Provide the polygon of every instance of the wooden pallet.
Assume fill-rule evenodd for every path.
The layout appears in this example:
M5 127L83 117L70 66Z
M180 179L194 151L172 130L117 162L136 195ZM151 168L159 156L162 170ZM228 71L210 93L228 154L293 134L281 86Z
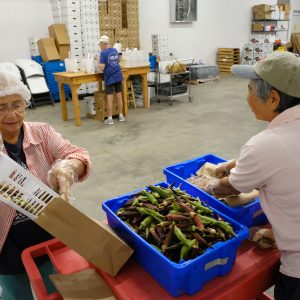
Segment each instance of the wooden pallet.
M219 77L217 76L214 77L205 79L199 79L187 81L186 83L188 83L192 85L197 85L210 82L213 82L219 79Z
M218 53L231 54L238 54L240 53L240 49L238 48L218 48Z
M230 60L225 60L227 61L221 60L218 59L217 62L219 64L230 65L234 64L238 64L240 63L240 59Z
M217 63L219 67L220 73L231 73L231 66L235 64L240 64L240 49L238 48L218 48L217 55Z
M220 73L231 73L231 66L233 65L219 65L218 64Z

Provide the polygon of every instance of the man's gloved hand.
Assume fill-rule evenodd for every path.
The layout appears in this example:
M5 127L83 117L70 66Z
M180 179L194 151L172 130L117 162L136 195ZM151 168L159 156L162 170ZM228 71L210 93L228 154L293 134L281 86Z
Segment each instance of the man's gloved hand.
M56 161L48 173L48 182L52 189L59 193L60 195L64 195L66 199L64 200L70 201L72 197L71 194L71 188L72 184L78 180L78 168L82 167L81 164L84 164L80 160L74 159L68 160L60 160Z
M273 233L272 229L268 229L262 228L264 229L260 229L254 234L253 239L253 241L256 242L261 249L266 249L275 248L277 247L275 239Z
M228 176L229 176L230 172L231 169L235 167L236 163L236 160L231 160L231 161L220 163L217 166L217 167L214 172L214 176L218 178L222 178Z

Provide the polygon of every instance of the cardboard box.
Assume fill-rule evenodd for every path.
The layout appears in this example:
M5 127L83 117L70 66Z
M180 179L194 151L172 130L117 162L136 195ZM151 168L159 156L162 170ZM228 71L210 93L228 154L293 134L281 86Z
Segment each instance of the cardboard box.
M107 110L107 106L106 95L103 91L99 91L94 93L95 97L95 115L94 115L87 113L87 117L95 119L99 121L103 122L106 117L108 117ZM114 116L119 114L119 112L116 95L114 93L113 104L113 108L112 115Z
M263 13L269 11L271 11L271 7L270 5L262 4L261 5L257 5L253 6L253 12L254 14L259 13Z
M69 53L71 49L70 50L70 45L60 45L56 48L58 48L58 50L60 57L61 60L65 60L64 59L69 57Z
M115 39L116 42L120 42L122 47L122 49L124 49L128 48L128 35L122 35L116 34Z
M70 44L70 42L69 38L65 24L54 24L48 27L49 35L49 36L54 38L56 43L56 45L61 45Z
M264 24L258 23L253 23L252 26L252 31L256 32L257 31L264 31Z
M38 41L38 46L39 52L44 62L46 62L56 60L60 60L60 56L56 47L54 38L43 38L39 40Z
M105 35L107 35L110 39L110 43L113 45L115 42L115 30L110 28L100 28L100 36Z

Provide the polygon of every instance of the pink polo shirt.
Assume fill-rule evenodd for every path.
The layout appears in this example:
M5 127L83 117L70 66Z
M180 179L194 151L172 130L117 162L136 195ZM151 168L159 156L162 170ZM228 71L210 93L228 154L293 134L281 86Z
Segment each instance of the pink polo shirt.
M262 208L271 223L276 241L281 254L281 263L280 272L286 275L293 277L300 278L300 104L290 108L281 113L269 123L267 129L254 136L241 148L240 155L235 168L231 170L229 181L234 188L242 192L249 192L256 188L259 190Z

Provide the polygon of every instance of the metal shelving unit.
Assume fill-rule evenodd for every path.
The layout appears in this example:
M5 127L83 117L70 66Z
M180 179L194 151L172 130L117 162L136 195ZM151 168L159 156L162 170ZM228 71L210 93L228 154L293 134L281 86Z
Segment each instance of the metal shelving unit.
M170 73L170 82L168 83L163 83L165 84L160 83L160 74L159 70L156 70L156 86L157 102L161 102L162 98L167 98L169 101L169 105L173 105L173 100L178 97L184 97L184 96L188 97L188 102L192 102L191 90L190 83L191 79L191 75L190 71L187 71L179 73ZM185 89L187 90L181 93L179 89Z
M252 23L252 24L257 23L263 23L276 24L276 27L278 27L278 23L281 22L287 22L287 28L285 29L280 29L280 28L275 30L265 31L251 31L252 33L263 34L272 34L272 33L276 35L277 32L286 32L286 40L288 39L289 25L290 20L288 18L287 20L283 19L270 19L254 20L253 18Z

